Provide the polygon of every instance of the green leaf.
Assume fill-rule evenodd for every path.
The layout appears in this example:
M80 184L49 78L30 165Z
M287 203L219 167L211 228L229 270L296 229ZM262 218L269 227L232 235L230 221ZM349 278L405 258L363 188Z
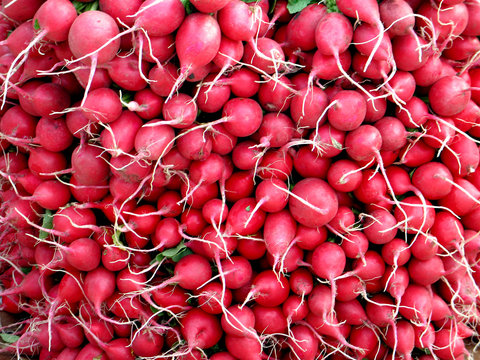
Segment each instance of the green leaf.
M241 0L246 3L250 3L257 2L257 0Z
M32 268L30 267L23 267L19 269L23 272L21 273L27 274L31 272Z
M187 248L185 248L181 250L175 255L171 257L172 261L177 262L181 260L184 257L190 254L193 254L193 251L186 247Z
M275 8L277 1L278 0L274 0L273 2L272 0L271 6L269 12L270 15L274 13Z
M121 94L121 101L123 105L124 108L126 108L128 104L129 103L134 100L134 93L132 92L122 91Z
M325 2L327 9L328 12L335 12L339 13L340 12L336 4L336 1L334 0L326 0Z
M43 218L42 227L45 229L53 229L53 214L51 210L46 210L43 216ZM45 239L48 237L49 233L43 230L40 230L39 234L39 238L41 239Z
M332 144L335 149L341 150L343 149L342 144L332 137L331 138Z
M299 12L309 5L311 3L313 3L309 0L288 0L287 9L290 13L291 14L293 14Z
M181 0L181 1L185 8L187 14L191 14L195 9L189 0Z
M5 333L0 333L0 337L5 343L10 344L15 343L20 337L16 335Z
M176 247L167 249L160 253L156 256L156 260L159 262L163 260L165 258L171 259L172 261L177 262L182 258L188 255L193 253L184 243L182 240Z
M38 19L35 19L34 24L33 26L35 30L40 30L40 25Z
M123 233L121 230L117 229L112 236L113 244L118 247L121 248L125 247L124 246L122 239Z
M74 0L72 4L73 4L78 14L89 11L94 11L99 9L99 5L98 1L95 1L87 3L82 2L75 0Z

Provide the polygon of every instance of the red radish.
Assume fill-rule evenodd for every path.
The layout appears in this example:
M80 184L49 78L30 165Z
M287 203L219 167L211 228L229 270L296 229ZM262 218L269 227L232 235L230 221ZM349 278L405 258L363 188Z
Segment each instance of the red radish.
M295 237L296 231L296 222L288 210L283 210L278 212L267 215L264 225L264 237L267 250L274 258L274 263L273 267L276 268L279 263L282 270L284 257L292 241Z
M254 100L247 98L235 98L228 101L224 106L222 114L226 119L224 125L227 131L229 131L233 136L244 137L251 135L258 130L262 122L263 115L260 105Z
M335 215L338 209L338 201L333 190L327 183L322 180L314 178L307 178L297 183L292 190L289 202L290 210L294 219L303 225L311 227L319 227L324 225L330 221Z
M71 161L76 180L83 185L97 185L108 179L110 170L107 161L108 157L102 154L102 150L89 144L85 144L77 147L72 153Z
M231 208L227 218L226 228L227 234L251 235L260 230L265 221L265 212L259 209L251 217L251 213L257 204L253 198L244 198L237 201Z
M99 3L100 10L107 13L115 19L120 19L121 21L129 26L132 26L134 22L134 18L130 15L134 14L139 8L142 2L139 0L129 0L123 3L121 7L116 5L116 3L110 0L100 0Z
M145 80L146 76L144 74L148 72L148 65L145 61L141 61L135 53L130 53L121 52L113 59L108 64L108 72L110 77L114 83L126 90L133 91L139 91L145 88L147 84Z
M413 71L418 69L425 64L430 56L430 50L427 46L427 42L421 38L419 38L415 33L394 37L392 43L392 47L394 58L398 68L403 71ZM415 56L409 55L411 54L415 54Z
M427 260L431 258L437 254L438 248L438 242L436 238L430 234L426 236L426 235L419 234L416 238L414 242L412 242L410 249L411 249L412 255L416 258L420 260Z
M258 305L253 306L253 310L255 317L255 328L258 333L267 334L273 334L280 333L284 332L287 328L287 319L283 313L281 307L266 307Z
M415 20L412 8L410 6L405 0L387 0L379 4L380 17L385 27L392 38L397 35L401 36L410 33L415 25Z
M456 134L454 139L448 149L441 154L441 160L449 169L453 176L465 176L475 171L478 166L480 157L478 147L472 139Z
M425 35L440 43L443 47L443 42L458 36L463 32L467 25L468 21L468 12L467 7L462 3L449 6L444 4L438 6L429 4L424 4L417 10L418 14L431 20L434 29L427 25L426 21L422 17L418 19L417 26L424 28ZM448 20L452 23L447 24Z
M407 359L411 359L411 353L415 346L415 332L413 326L408 322L404 320L400 320L395 324L396 329L392 331L392 327L388 327L386 334L386 343L400 355Z
M329 123L335 128L342 131L350 131L359 127L365 119L366 109L366 102L362 95L355 91L345 90L337 93L331 100L331 104L335 104L328 110L327 114Z
M44 117L39 120L36 127L36 136L38 139L39 144L47 150L54 152L57 152L65 150L72 144L73 137L69 131L64 119L53 119L48 117Z
M194 5L196 9L204 13L214 13L222 8L227 5L230 1L231 0L221 0L213 1L199 0L196 0L192 1L192 5Z
M236 358L240 360L246 360L261 359L262 349L261 343L256 339L249 337L242 337L231 335L226 335L225 340L225 344L228 351Z
M220 28L216 20L210 15L198 13L194 13L187 16L178 29L175 43L178 59L179 57L181 74L171 91L171 95L183 81L194 71L201 67L206 65L212 61L217 54L221 41L221 37ZM196 44L195 48L191 46L192 42Z
M93 304L98 315L105 320L110 320L101 314L100 305L106 300L114 293L115 289L115 274L99 266L93 270L89 272L85 278L84 286L84 290L87 297Z
M268 74L268 75L276 73L282 68L285 61L285 56L282 47L274 40L267 37L263 37L249 41L245 47L243 59L244 62L251 65L256 72ZM277 86L283 86L282 84Z
M137 331L132 342L131 346L133 351L135 355L145 357L149 357L154 356L161 352L163 345L164 341L162 335L150 329Z
M254 335L252 330L255 324L255 316L252 310L248 307L240 307L239 305L235 305L228 308L226 312L222 315L221 324L224 331L228 334L238 336L250 336Z
M382 250L382 256L386 263L393 266L402 266L406 264L409 260L411 255L410 248L407 243L403 239L396 238L391 241L383 245Z
M389 60L392 56L392 52L390 38L387 36L383 36L380 41L380 45L375 50L377 38L379 35L379 29L367 23L364 23L359 26L355 28L353 35L353 41L357 50L361 52L364 55L368 56L373 53L373 59L380 60Z
M187 342L189 349L192 349L198 347L204 349L209 348L216 344L220 339L222 334L220 322L216 317L205 312L199 309L192 309L182 318L181 323L182 327L181 331Z
M295 48L297 47L304 51L312 50L316 47L315 40L315 30L321 18L326 15L327 11L326 7L322 4L311 4L304 9L291 20L287 26L287 32L286 36L288 44Z
M315 39L318 50L322 52L325 55L333 55L343 53L350 44L353 37L353 30L351 25L347 18L343 14L337 13L329 13L321 18L315 30ZM337 31L333 31L333 29L337 29Z
M180 94L173 95L169 101L165 103L163 107L162 112L164 119L170 123L172 127L177 128L186 128L193 124L196 118L198 110L196 105L192 98L186 94L178 93Z
M135 14L135 27L144 29L148 35L155 36L164 36L170 34L177 29L185 18L185 9L179 0L171 0L159 2L152 0L148 0L143 3Z
M347 234L342 242L341 246L347 257L355 259L358 258L363 258L367 250L368 250L369 242L367 238L363 232L357 231L353 231Z
M468 85L465 80L457 76L448 76L442 78L433 84L429 91L429 98L432 108L438 115L445 116L451 116L460 113L467 105L471 96L471 92ZM444 106L448 103L448 107Z
M480 197L480 195L477 187L469 181L463 178L455 177L451 184L457 186L453 186L451 190L446 196L439 200L439 204L442 206L446 206L456 214L460 216L463 216L471 212L477 205L477 201Z
M148 74L148 78L152 81L150 88L156 95L164 97L168 96L171 90L174 86L178 78L177 68L173 63L168 63L161 68L157 67L152 68Z
M377 209L370 213L365 222L365 226L364 233L370 242L376 244L387 244L395 238L397 231L397 221L393 215L389 212L381 209Z
M420 231L425 232L433 226L435 219L435 211L431 206L431 204L427 199L424 203L420 198L413 196L404 199L401 204L401 208L395 208L394 215L398 222L401 222L400 229L405 229L407 233L411 234Z
M151 120L143 125L137 132L135 139L135 150L147 160L157 160L167 153L173 146L174 132L173 128L167 125L163 125L161 120Z
M446 196L452 189L452 183L453 179L452 175L446 166L440 163L431 162L420 166L416 169L412 179L412 184L420 190L427 200L437 200ZM435 183L435 187L431 185Z
M418 285L412 284L407 287L401 300L400 307L400 314L409 320L417 321L421 324L427 324L429 320L429 317L432 312L432 298L431 294L426 287Z
M46 209L52 210L56 210L66 205L70 199L71 195L70 191L68 186L56 180L47 180L38 185L35 190L32 197L39 205Z
M288 280L282 275L277 275L271 270L265 270L256 276L253 280L252 289L249 295L253 297L256 303L263 306L271 307L280 305L288 298L289 290Z
M218 20L222 33L229 38L236 41L248 41L254 38L259 25L256 17L260 8L256 6L251 7L239 1L231 1L218 12Z
M441 258L437 256L434 256L429 259L425 260L421 260L413 259L409 262L408 267L409 274L412 281L420 285L426 286L431 285L437 281L445 274L445 270Z
M284 112L288 110L290 106L292 99L292 92L294 85L287 77L283 77L278 80L271 80L261 85L258 93L259 101L263 108L268 111L275 112Z
M408 271L405 267L388 267L382 277L382 285L386 292L387 292L394 298L399 302L404 294L407 287L408 287L410 280L409 276Z
M69 30L68 37L69 46L73 54L77 58L83 58L84 62L91 63L93 67L97 64L103 64L113 59L118 49L120 44L119 40L115 40L99 51L97 49L106 44L109 39L115 37L119 32L118 27L112 17L105 13L98 11L92 11L83 13L76 18ZM84 40L81 34L84 29L91 29L88 41ZM93 25L96 22L101 22L102 26L97 27Z
M196 293L198 297L198 303L200 308L207 313L216 315L222 313L226 307L230 306L232 299L232 292L228 289L223 290L223 285L218 282L211 282L200 289L202 290L197 290Z

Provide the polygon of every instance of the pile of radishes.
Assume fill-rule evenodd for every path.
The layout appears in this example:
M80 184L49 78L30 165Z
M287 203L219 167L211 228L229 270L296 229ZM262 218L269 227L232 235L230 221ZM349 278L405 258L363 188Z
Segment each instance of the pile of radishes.
M346 0L329 1L287 0L2 0L0 18L0 309L19 315L15 324L0 324L0 353L59 360L198 359L224 360L405 359L462 359L469 356L466 345L477 341L480 330L480 158L480 0Z

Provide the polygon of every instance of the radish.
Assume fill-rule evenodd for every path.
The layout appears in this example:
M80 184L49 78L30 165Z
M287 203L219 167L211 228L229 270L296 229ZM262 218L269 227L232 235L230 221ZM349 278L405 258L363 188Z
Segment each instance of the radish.
M399 320L395 326L396 330L395 332L390 326L387 330L386 335L386 343L395 351L400 355L407 359L411 359L411 352L413 351L415 344L415 334L413 326L408 322L404 320Z
M326 94L319 87L313 87L311 88L306 88L301 90L293 97L291 105L291 111L292 119L296 122L298 126L305 126L309 128L316 128L327 120L321 116L324 112L328 104Z
M338 209L338 201L332 188L327 183L322 180L314 178L307 178L297 183L290 194L289 205L292 215L296 221L303 225L311 227L319 227L328 223L335 215Z
M296 231L296 222L288 210L283 210L278 212L267 215L264 225L264 238L267 251L273 256L274 260L273 268L275 269L279 263L281 271L283 271L283 265L284 257L292 241L295 237Z
M263 306L271 307L281 305L288 297L290 291L288 281L283 275L277 275L271 270L265 270L259 274L253 279L252 288L248 295L247 299L252 296L256 303Z
M180 75L170 93L170 97L191 73L201 67L206 65L212 61L217 54L220 47L221 39L220 27L216 20L210 15L198 13L194 13L187 16L180 26L177 33L176 40L176 47L177 53L180 63ZM197 46L191 47L192 40Z
M195 7L198 10L204 13L214 13L219 10L226 6L230 1L231 0L221 0L213 1L199 0L195 0L191 2Z
M186 340L190 350L197 347L202 348L209 348L215 345L220 339L222 334L220 322L215 316L206 313L199 309L193 309L188 311L181 321L182 329L181 331Z
M97 65L105 64L113 59L119 49L120 41L116 37L119 33L118 27L113 18L109 15L100 11L87 11L76 17L69 29L68 36L68 44L72 53L76 58L91 66L90 74L87 82L85 95L87 94L91 86L94 72ZM89 41L84 41L81 35L83 29L91 29ZM113 42L111 38L116 38ZM82 103L85 101L85 96Z
M157 355L161 350L163 346L164 341L162 335L158 333L151 329L137 331L133 339L131 346L134 354L138 356L148 357Z
M290 347L295 356L307 360L311 360L315 359L317 352L318 344L318 340L313 333L308 327L301 325L296 325L291 328L292 337L287 340Z
M451 116L460 113L467 105L471 96L471 92L468 85L465 80L457 76L447 76L440 79L433 84L429 91L429 99L433 110L438 114L442 116ZM438 100L442 99L450 105L445 108L445 102ZM443 94L446 90L448 93Z
M437 6L428 4L424 4L417 10L419 15L423 15L418 19L417 26L424 29L425 37L429 37L436 41L440 42L440 47L443 47L444 42L450 39L454 39L462 33L466 27L468 22L468 10L464 3L460 3L449 6L443 5ZM425 18L431 20L433 26L433 30L430 26L426 26ZM452 21L452 23L447 25L445 21Z
M344 131L351 131L359 127L365 119L366 111L366 102L363 96L358 93L359 92L346 90L337 93L331 100L331 104L334 104L333 107L329 108L327 114L330 125L339 130Z
M283 313L281 307L266 307L258 305L253 306L253 310L255 317L255 329L258 333L267 334L273 334L280 333L284 332L287 328L287 319Z
M286 33L286 39L289 45L294 48L299 48L304 51L314 50L315 46L315 30L320 19L326 15L327 11L326 7L322 4L311 4L305 8L291 20L287 26Z
M231 134L238 137L245 137L253 134L260 128L263 117L261 106L254 100L246 98L235 98L230 100L224 105L222 113L226 121L224 125L227 131Z

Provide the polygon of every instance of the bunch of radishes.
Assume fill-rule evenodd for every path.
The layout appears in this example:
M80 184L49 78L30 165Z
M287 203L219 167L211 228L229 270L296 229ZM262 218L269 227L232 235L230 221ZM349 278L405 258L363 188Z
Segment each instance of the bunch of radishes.
M304 0L74 0L2 0L0 22L0 100L0 309L19 316L15 324L0 324L0 353L66 360L191 359L231 360L398 359L462 359L468 355L466 343L478 340L480 313L480 173L479 166L480 108L480 0L343 0L319 2Z

